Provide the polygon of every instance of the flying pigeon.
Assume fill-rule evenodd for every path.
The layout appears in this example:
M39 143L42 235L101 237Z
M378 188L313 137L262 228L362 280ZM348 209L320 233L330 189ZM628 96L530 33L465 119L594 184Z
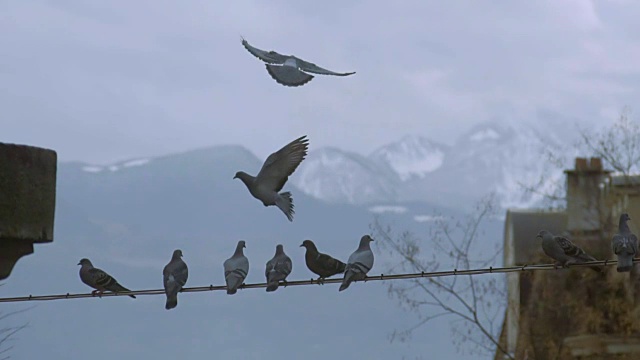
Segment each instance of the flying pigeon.
M247 257L243 254L243 250L246 246L244 241L242 240L237 243L237 246L233 256L226 260L223 264L226 284L227 286L227 294L231 295L236 293L239 286L242 285L249 271L249 263Z
M235 174L234 179L239 178L246 186L253 197L261 201L265 207L275 205L281 210L290 221L293 221L294 209L293 200L290 192L277 193L282 189L288 178L305 158L308 148L308 140L305 135L291 142L276 152L271 154L266 160L257 176L253 176L248 174L243 171L239 171Z
M163 269L163 282L166 295L167 298L165 308L167 310L175 308L178 302L177 298L178 294L186 283L188 278L188 268L186 264L182 259L182 250L178 249L173 252L171 260Z
M326 254L320 253L314 243L310 240L304 240L300 247L306 247L305 260L306 264L310 271L318 275L319 275L318 282L322 284L325 278L344 272L346 264Z
M556 260L555 266L567 267L572 264L592 261L596 261L596 259L590 255L586 254L584 250L573 243L565 237L561 236L555 236L547 230L541 230L536 237L542 239L542 249L546 255ZM591 266L590 268L598 272L603 272L602 268L598 266Z
M638 251L638 239L631 231L627 223L627 221L631 220L627 212L620 215L619 224L619 232L612 237L612 248L618 259L617 272L629 272L633 266L633 259Z
M276 247L276 252L273 258L266 263L265 278L266 276L267 284L266 291L271 292L277 290L280 281L283 281L286 285L286 277L292 272L292 261L284 252L283 245L279 244Z
M92 291L92 295L96 296L96 292L100 298L104 291L109 291L117 293L120 292L126 292L131 291L118 283L117 280L102 270L94 267L89 259L82 258L77 265L81 265L79 273L81 281L92 288L97 289ZM127 295L132 298L136 299L136 295Z
M349 287L352 281L364 279L374 264L374 256L369 243L374 240L368 235L364 235L361 239L357 250L350 255L346 266L345 273L341 286L339 287L339 291L343 291Z
M334 72L320 67L315 64L305 61L292 55L283 55L273 51L266 51L258 49L252 46L243 38L242 45L254 56L266 63L266 68L271 77L278 83L285 86L295 87L303 85L312 80L315 77L306 73L325 75L348 76L356 73L355 72L341 73Z

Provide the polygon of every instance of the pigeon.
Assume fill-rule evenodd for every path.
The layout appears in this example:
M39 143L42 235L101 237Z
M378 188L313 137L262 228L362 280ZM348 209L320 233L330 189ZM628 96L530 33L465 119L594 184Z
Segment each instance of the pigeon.
M638 251L638 239L631 231L627 223L627 221L631 220L627 212L620 215L619 224L619 232L612 237L612 248L618 259L617 272L630 272L633 265L633 259Z
M266 291L271 292L277 290L279 285L279 281L283 281L286 285L286 277L292 272L292 261L284 252L283 245L279 244L276 247L276 252L273 258L266 263L265 278L266 276L267 284Z
M235 174L234 179L238 178L244 183L253 197L261 201L265 207L275 205L283 212L289 221L293 221L294 209L293 200L290 192L286 192L278 193L284 186L290 176L304 159L307 154L308 146L308 140L305 135L291 142L276 152L271 154L266 160L257 176L253 176L248 174L243 171L239 171Z
M100 298L104 291L109 291L117 293L120 292L126 292L131 291L118 283L117 280L104 271L94 267L89 259L83 257L77 265L81 265L79 273L81 281L92 288L97 289L92 291L92 295L96 296L96 292ZM130 297L135 299L136 295L127 295Z
M178 302L177 298L178 294L186 283L188 278L188 268L186 264L182 259L182 250L178 249L173 252L171 260L163 269L163 283L167 299L166 302L165 309L169 310L175 308Z
M320 253L314 243L310 240L304 240L300 247L306 247L305 260L306 264L310 271L318 275L319 275L318 282L319 284L323 284L325 278L341 273L344 273L346 264L326 254Z
M243 38L242 45L253 55L264 62L268 73L276 82L284 86L295 87L303 85L312 80L314 76L306 73L339 76L347 76L355 74L355 72L341 73L334 72L320 67L315 64L305 61L292 55L283 55L273 51L266 51L258 49L252 46Z
M572 264L593 261L598 261L590 255L586 254L584 250L573 243L565 237L561 236L555 236L547 230L541 230L536 237L542 239L542 248L545 254L556 260L555 266L567 267ZM590 268L598 272L603 272L602 268L598 266L591 266Z
M370 270L374 263L374 256L369 243L374 240L368 235L364 235L361 239L357 250L350 255L345 270L345 274L341 286L339 287L339 291L343 291L349 287L352 281L365 279L366 275Z
M242 285L249 271L249 263L247 257L243 255L243 250L246 246L244 240L240 240L237 244L237 246L233 256L226 260L223 264L226 284L227 286L227 294L231 295L236 293L239 286Z

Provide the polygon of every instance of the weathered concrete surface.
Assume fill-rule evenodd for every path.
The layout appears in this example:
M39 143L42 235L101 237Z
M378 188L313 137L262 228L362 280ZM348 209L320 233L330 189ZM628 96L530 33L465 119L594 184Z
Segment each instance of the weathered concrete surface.
M33 253L33 243L53 242L56 191L57 156L56 151L30 146L0 143L0 280L8 277L18 259L23 256Z

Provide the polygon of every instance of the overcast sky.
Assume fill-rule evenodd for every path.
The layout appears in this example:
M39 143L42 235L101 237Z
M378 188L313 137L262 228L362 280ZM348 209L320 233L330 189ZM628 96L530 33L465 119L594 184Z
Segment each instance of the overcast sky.
M56 149L61 160L81 160L94 163L106 163L129 158L164 154L219 144L241 143L261 157L302 134L309 134L312 148L329 145L365 153L412 132L449 143L473 124L485 120L535 121L540 111L551 112L589 124L612 120L624 105L634 105L638 96L640 52L640 3L629 1L550 0L546 1L353 1L313 2L279 1L37 1L3 0L0 4L0 141L35 145ZM283 87L270 78L263 64L241 47L241 35L258 48L293 54L334 71L357 71L353 76L343 78L319 76L305 86L294 88Z

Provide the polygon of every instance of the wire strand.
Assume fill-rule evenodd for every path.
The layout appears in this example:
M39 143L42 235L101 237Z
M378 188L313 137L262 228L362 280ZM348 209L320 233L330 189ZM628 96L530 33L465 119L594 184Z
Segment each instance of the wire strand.
M560 270L564 268L551 264L536 264L532 265L524 265L504 267L493 267L476 269L458 270L458 269L442 271L413 273L366 276L366 279L353 281L356 282L381 281L423 278L429 278L466 275L469 276L487 274L507 273L527 271ZM12 297L0 298L0 303L32 301L45 301L99 297L90 293L80 293L76 294L66 293L67 294L49 295L32 295L20 297ZM152 289L116 293L110 292L103 293L101 297L139 295L158 295L165 294L164 289ZM183 288L181 292L185 293L192 292L221 291L226 290L226 285L210 286ZM600 260L581 263L572 264L567 267L609 266L617 264L617 260ZM285 287L321 284L317 279L303 280L281 282L280 286ZM238 289L247 289L264 288L268 285L265 283L242 284ZM324 279L323 284L334 284L342 282L342 278ZM632 260L634 264L640 262L640 258Z

